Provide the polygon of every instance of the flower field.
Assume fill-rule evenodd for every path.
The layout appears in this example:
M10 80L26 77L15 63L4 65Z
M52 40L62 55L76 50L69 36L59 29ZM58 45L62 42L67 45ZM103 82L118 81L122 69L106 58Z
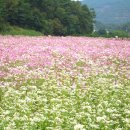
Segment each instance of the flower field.
M95 38L79 37L39 37L9 36L0 36L0 130L129 130L130 128L130 41L128 40Z

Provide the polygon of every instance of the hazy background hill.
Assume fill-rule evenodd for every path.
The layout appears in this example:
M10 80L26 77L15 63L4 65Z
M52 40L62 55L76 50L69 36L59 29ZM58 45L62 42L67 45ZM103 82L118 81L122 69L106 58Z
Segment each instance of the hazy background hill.
M120 24L130 22L130 0L82 0L83 3L87 4L90 8L94 8L96 12L96 20L101 22L105 24Z

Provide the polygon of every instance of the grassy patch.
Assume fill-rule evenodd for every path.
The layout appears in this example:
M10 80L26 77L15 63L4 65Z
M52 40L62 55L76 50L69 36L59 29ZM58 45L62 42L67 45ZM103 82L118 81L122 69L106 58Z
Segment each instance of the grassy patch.
M40 36L44 35L40 32L34 30L28 29L24 29L19 27L13 26L15 27L10 27L9 31L1 32L0 33L0 34L5 35L18 35L31 36Z

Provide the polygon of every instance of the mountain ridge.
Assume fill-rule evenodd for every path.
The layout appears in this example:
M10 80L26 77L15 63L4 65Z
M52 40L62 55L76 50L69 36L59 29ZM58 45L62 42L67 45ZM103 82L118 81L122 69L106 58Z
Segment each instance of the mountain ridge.
M94 8L96 13L96 20L101 22L105 24L120 24L130 22L130 10L129 6L130 4L130 0L124 0L126 1L122 0L82 0L83 5L84 4L87 4L89 8Z

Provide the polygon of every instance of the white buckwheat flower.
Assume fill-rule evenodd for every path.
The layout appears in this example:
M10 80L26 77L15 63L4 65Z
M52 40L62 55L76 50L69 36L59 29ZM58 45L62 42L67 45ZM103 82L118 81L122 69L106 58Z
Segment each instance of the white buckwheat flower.
M83 127L83 125L79 124L78 124L74 126L74 130L85 130Z

